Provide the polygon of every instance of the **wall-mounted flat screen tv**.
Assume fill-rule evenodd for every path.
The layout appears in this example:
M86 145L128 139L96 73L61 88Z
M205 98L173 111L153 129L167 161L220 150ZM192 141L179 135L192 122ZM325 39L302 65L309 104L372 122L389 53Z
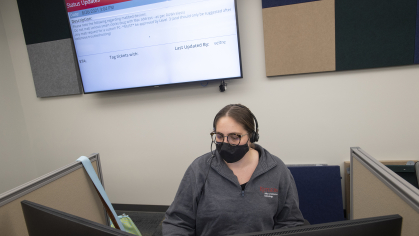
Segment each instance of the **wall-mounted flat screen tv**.
M190 82L242 78L242 74L237 17L236 0L64 0L67 11L82 81L85 93L164 85Z

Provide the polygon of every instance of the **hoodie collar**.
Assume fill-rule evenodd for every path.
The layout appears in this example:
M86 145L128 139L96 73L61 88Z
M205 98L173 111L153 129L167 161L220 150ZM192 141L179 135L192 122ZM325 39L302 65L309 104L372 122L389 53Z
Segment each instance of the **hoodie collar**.
M265 173L277 165L277 162L275 162L273 156L266 150L259 145L255 144L255 148L259 153L259 162L250 180L257 177L258 176ZM232 171L226 164L217 151L215 149L214 154L216 155L212 158L215 160L212 160L211 167L216 170L219 174L223 176L232 182L239 185L237 178ZM209 158L208 163L210 162L211 158Z

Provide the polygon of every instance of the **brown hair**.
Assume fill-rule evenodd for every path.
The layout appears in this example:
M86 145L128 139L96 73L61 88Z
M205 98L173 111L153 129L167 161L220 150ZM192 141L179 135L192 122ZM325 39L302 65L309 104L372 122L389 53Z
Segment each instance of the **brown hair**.
M251 111L246 106L239 104L230 104L221 109L217 114L214 119L213 125L214 131L215 131L218 120L223 117L229 117L233 118L236 122L242 125L245 130L249 133L249 139L254 132L258 132L259 131L255 129L254 117ZM254 148L254 146L252 143L251 147Z

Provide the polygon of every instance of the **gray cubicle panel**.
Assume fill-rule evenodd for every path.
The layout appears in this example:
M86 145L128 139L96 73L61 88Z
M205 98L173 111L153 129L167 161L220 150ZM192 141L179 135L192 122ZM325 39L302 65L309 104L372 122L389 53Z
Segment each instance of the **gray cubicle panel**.
M351 207L350 219L356 219L394 214L398 214L403 217L402 236L415 236L419 235L419 190L378 161L360 148L351 148L351 166L350 170L351 186L351 190L350 203Z
M345 202L346 218L350 220L350 161L345 161L344 164L344 182ZM419 172L419 161L417 160L380 160L380 162L384 165L407 165L407 163L411 162L416 163L417 171L418 174ZM418 183L419 181L419 176L418 178Z
M0 195L0 235L15 236L28 236L24 217L21 206L21 201L26 200L30 201L71 214L105 225L109 225L109 221L105 210L90 178L79 161L68 165L47 174ZM100 180L104 184L101 170L99 154L91 154L89 158Z

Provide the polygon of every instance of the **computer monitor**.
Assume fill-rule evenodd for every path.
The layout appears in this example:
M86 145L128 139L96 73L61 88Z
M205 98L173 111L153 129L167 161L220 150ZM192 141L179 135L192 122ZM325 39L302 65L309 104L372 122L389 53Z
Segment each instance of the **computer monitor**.
M21 202L23 212L29 236L54 236L58 235L63 236L75 236L73 235L82 236L132 236L132 234L104 225L79 217L69 214L38 204L26 200Z
M319 224L292 228L267 231L236 235L235 236L272 236L276 235L291 236L337 236L401 236L402 217L399 215L387 215L389 216L384 216L353 220L340 221L329 223Z
M386 165L386 167L387 167L393 171L405 180L410 183L417 188L419 188L415 165Z

